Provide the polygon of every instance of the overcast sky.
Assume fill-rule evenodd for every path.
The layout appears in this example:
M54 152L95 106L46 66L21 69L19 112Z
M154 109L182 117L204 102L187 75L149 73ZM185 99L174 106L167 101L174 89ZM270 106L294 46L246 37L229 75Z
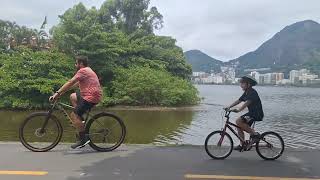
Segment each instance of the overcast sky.
M156 32L158 34L172 36L177 40L177 44L182 47L184 51L194 49L198 49L217 59L225 61L236 58L250 51L257 49L262 43L270 38L276 33L286 26L299 21L310 19L320 22L320 0L215 0L151 0L151 5L157 7L164 17L164 28ZM104 0L23 0L8 0L1 2L0 13L0 19L15 21L19 24L39 28L43 22L44 16L48 15L48 24L51 26L58 23L58 16L78 2L82 2L89 7L94 6L99 7Z

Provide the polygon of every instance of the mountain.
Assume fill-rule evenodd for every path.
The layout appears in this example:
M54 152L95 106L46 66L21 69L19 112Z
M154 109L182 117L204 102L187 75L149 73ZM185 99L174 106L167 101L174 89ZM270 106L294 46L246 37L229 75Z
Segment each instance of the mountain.
M215 59L202 52L199 50L189 50L191 51L186 51L184 54L188 63L192 65L192 71L196 72L201 71L205 72L209 72L212 70L215 72L220 72L221 70L220 68L223 63L224 62Z
M313 61L319 61L320 53L320 24L311 20L308 20L295 23L286 27L276 34L270 39L264 43L256 50L248 53L236 59L229 61L228 64L233 63L238 63L238 71L242 71L249 68L270 68L274 71L275 70L287 72L291 69L297 68L304 67L309 64L312 64Z

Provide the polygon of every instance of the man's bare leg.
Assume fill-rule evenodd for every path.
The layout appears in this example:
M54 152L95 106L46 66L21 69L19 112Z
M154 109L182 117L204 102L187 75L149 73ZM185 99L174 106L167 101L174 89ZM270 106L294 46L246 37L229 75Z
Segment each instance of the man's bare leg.
M85 130L85 127L83 122L82 121L82 120L78 115L73 112L71 114L71 119L74 126L75 126L79 133L82 132L86 131Z
M72 93L70 96L70 100L73 107L75 108L77 105L77 97L76 93Z
M82 118L78 115L76 113L72 112L70 115L70 116L72 123L77 130L79 134L79 138L80 142L78 142L70 147L72 147L73 148L82 147L84 146L80 146L89 140L85 135L85 126L83 122L82 123ZM70 100L74 108L76 108L77 104L77 97L76 93L72 93L70 96Z

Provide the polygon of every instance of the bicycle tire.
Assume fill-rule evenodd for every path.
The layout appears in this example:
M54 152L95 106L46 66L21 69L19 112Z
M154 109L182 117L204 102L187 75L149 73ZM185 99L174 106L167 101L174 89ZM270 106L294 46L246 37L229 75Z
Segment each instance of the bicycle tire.
M259 156L264 159L267 160L275 160L279 158L283 153L285 148L284 142L282 138L278 133L270 131L266 132L264 132L261 136L260 140L256 143L256 150ZM268 157L266 156L262 153L260 147L261 149L260 143L261 145L262 141L265 141L265 137L268 135L272 135L276 137L280 142L281 149L279 153L276 156L272 157Z
M221 131L215 131L211 133L206 137L205 144L205 149L208 155L214 159L224 159L228 157L232 153L233 149L233 141L231 137L227 132ZM228 137L227 138L229 139L230 143L229 151L224 155L222 156L217 156L213 154L210 150L208 142L209 142L210 138L212 138L214 135L219 134L220 137L222 133L226 136L224 138Z
M62 137L63 129L61 124L59 120L53 115L50 116L49 121L51 120L57 127L58 128L57 130L58 134L54 141L49 145L42 148L40 148L30 144L32 142L28 142L26 139L25 129L26 125L36 118L37 117L43 117L43 122L48 115L48 113L46 112L37 112L31 114L24 120L20 126L19 131L19 139L23 146L30 150L34 152L45 152L50 150L54 148L60 141ZM39 127L36 131L40 128L42 124L39 123L40 126ZM43 144L44 144L44 142L40 143Z
M122 119L115 115L110 113L106 113L105 112L97 114L90 119L86 124L86 129L85 127L86 133L87 135L88 133L90 140L91 140L89 144L94 150L102 152L107 152L115 150L117 148L124 142L126 134L126 127ZM94 141L93 138L92 132L90 132L90 128L94 122L98 120L100 118L101 118L104 117L110 118L120 125L121 131L121 135L120 137L114 145L110 147L103 147L99 144Z

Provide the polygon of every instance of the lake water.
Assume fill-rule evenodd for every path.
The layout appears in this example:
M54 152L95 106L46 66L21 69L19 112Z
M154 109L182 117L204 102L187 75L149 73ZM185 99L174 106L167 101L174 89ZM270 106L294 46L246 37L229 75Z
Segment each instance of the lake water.
M111 110L105 109L119 115L125 122L127 129L126 143L141 144L185 144L202 145L207 135L211 132L222 128L223 122L221 115L223 106L230 104L242 95L242 91L239 86L216 85L197 85L200 95L203 99L200 105L190 108L179 108L171 110L135 110L131 109ZM256 131L261 132L271 130L279 133L284 139L287 147L298 148L309 148L320 149L320 88L275 87L256 87L262 101L265 117L263 121L256 124ZM0 133L0 141L18 141L18 128L21 121L32 111L0 111L1 122ZM70 142L74 141L74 134L73 130L64 119L61 119L65 128L63 137L63 141ZM232 120L242 114L232 114ZM214 105L206 105L207 102Z

